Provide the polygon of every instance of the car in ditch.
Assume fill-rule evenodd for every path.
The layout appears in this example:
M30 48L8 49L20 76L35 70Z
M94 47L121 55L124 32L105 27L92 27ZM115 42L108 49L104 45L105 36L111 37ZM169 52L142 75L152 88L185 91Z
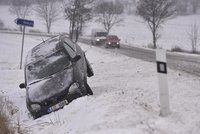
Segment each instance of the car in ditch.
M93 93L90 87L87 82L87 77L90 77L94 75L93 71L89 62L86 57L84 52L78 44L74 43L66 36L62 35L63 36L59 36L53 37L43 42L32 49L29 52L26 58L24 70L25 76L25 83L19 84L20 88L26 88L26 100L27 108L30 112L34 119L46 114L50 113L62 108L69 103L75 99L82 96L88 95L92 95Z
M118 36L114 35L109 35L106 37L105 48L112 47L120 48L120 38L119 40Z

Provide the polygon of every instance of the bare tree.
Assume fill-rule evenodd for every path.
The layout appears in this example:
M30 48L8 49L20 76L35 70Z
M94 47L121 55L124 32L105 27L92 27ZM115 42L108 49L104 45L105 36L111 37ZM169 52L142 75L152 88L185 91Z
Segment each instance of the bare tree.
M56 2L56 0L36 0L37 5L35 9L36 12L38 16L39 17L44 21L46 26L47 32L48 33L50 33L52 25L59 19L59 15L60 11Z
M109 33L113 26L115 26L115 25L120 23L121 21L122 23L122 18L120 18L120 16L123 12L124 8L120 2L118 1L114 1L116 2L110 1L112 2L102 2L97 5L96 9L96 13L99 14L99 18L96 20L99 22L102 24L103 24L105 30Z
M188 36L191 43L192 51L194 53L198 52L197 51L197 47L199 39L198 40L199 34L199 29L196 23L192 24L194 25L191 25L190 31L188 32Z
M168 18L174 14L174 2L170 0L140 0L138 3L137 10L137 14L139 15L147 22L150 29L152 33L153 37L153 42L154 48L157 48L157 46L156 44L159 37L159 33L158 31L159 29L162 25L167 19Z
M31 0L10 0L10 6L9 10L11 13L16 15L18 17L16 18L21 18L23 19L27 17L31 12L31 8L32 2ZM20 26L20 31L22 31L22 26Z
M89 21L92 17L91 13L92 9L90 5L94 0L68 0L65 4L65 15L66 19L70 21L69 31L70 35L70 39L71 39L75 42L77 42L80 34L82 31L83 26L85 23L85 22Z

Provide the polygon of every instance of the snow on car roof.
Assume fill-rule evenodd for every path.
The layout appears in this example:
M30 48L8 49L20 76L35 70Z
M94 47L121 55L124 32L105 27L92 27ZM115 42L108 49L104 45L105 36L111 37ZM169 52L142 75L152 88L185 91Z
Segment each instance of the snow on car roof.
M43 42L35 47L30 51L29 51L26 59L26 63L28 64L32 62L38 61L40 59L45 57L51 53L53 53L60 49L61 47L59 43L59 36L57 36L52 38L51 38L47 40L44 42Z

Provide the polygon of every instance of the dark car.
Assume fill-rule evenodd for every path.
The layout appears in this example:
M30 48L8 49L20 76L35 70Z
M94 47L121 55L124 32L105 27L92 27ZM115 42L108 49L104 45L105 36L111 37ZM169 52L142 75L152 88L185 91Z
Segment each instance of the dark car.
M106 41L105 46L106 48L111 47L115 47L120 48L120 38L119 40L118 36L114 35L109 35L106 37Z
M68 103L77 98L86 95L92 95L93 93L87 82L87 76L90 77L94 75L91 67L88 61L85 56L84 51L80 47L80 46L74 43L69 39L65 36L58 36L49 39L33 48L28 54L26 58L25 69L25 83L20 84L20 88L26 88L26 97L27 107L33 117L33 118L37 118L41 116L52 112L64 107Z

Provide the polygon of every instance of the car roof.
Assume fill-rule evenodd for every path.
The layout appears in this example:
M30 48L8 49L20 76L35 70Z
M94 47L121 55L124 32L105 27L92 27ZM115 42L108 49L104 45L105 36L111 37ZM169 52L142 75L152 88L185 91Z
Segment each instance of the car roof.
M31 63L36 62L43 59L48 56L51 55L56 52L62 50L67 50L68 54L69 52L70 54L71 50L76 51L76 44L71 41L67 36L61 35L59 36L55 36L51 38L50 38L36 46L29 51L27 56L26 59L26 65L30 64Z
M54 53L60 49L61 49L61 47L59 43L59 37L57 36L58 37L54 37L47 40L43 42L36 46L28 52L28 54L26 58L26 64L27 64L38 61L39 60L45 57L51 53L51 54Z
M56 52L62 50L66 52L71 57L69 58L74 58L77 49L77 45L70 40L67 36L63 35L58 35L60 36L55 36L51 38L50 38L36 46L28 52L28 54L26 58L26 65L30 64L31 63L39 61L50 55L51 55Z

